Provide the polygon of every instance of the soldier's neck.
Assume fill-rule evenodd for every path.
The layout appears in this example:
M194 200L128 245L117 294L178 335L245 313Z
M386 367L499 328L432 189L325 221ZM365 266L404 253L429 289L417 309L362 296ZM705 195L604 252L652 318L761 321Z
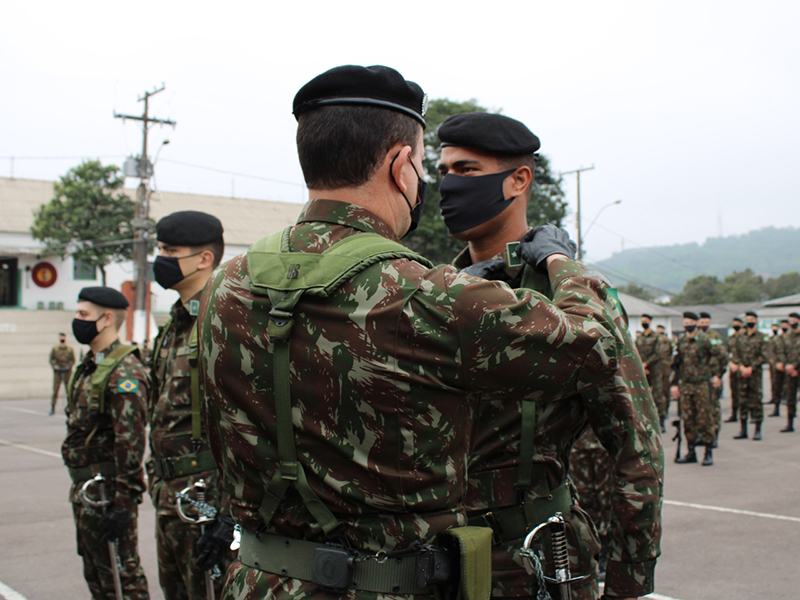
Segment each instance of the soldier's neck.
M524 236L529 228L526 222L513 220L508 219L498 226L500 227L486 229L486 234L481 234L469 240L469 250L471 259L473 264L494 258L503 251L508 243L515 242Z
M205 286L212 273L213 269L209 268L202 271L198 271L191 276L183 280L179 287L173 288L179 293L181 302L185 304L189 300L202 290Z
M113 331L113 327L108 328L113 335L102 335L106 333L106 329L93 339L89 344L92 351L95 356L107 349L112 344L117 341L116 331Z

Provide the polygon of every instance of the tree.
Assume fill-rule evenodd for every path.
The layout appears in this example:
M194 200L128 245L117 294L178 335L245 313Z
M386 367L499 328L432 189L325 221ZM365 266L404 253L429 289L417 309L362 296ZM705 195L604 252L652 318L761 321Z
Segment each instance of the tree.
M427 126L424 135L425 154L423 162L426 173L425 178L428 183L424 216L418 228L403 241L406 245L436 263L448 263L467 245L449 236L438 206L441 199L438 189L442 179L438 171L440 144L438 128L449 116L470 112L488 112L474 99L463 102L456 102L446 99L434 99L429 101L426 117ZM552 175L547 157L541 155L533 178L536 184L532 192L527 213L529 225L534 226L552 222L560 227L567 214L567 206L561 186L561 178L557 179Z
M764 283L764 290L768 299L780 298L796 294L800 294L800 272L792 271L770 279Z
M722 287L723 293L723 302L731 303L744 302L756 302L762 299L764 295L763 288L763 280L761 276L753 273L750 268L740 272L735 272L725 277Z
M681 293L672 298L671 305L704 304L715 304L723 302L723 291L721 282L714 276L701 275L687 281Z
M629 284L618 288L618 291L649 302L653 301L655 297L652 293L642 286L630 282Z
M35 218L31 230L33 237L45 243L47 253L58 255L62 258L70 254L75 259L100 269L104 286L106 282L105 266L110 263L131 260L133 252L133 229L131 223L135 214L135 202L122 192L124 181L115 165L103 167L99 161L87 161L71 169L54 184L54 198L35 211Z

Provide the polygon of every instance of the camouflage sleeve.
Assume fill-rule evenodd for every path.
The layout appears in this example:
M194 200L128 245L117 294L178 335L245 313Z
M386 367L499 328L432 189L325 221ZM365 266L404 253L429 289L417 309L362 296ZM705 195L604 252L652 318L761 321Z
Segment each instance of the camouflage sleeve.
M664 454L658 427L658 416L643 367L634 343L626 329L620 328L622 337L617 368L613 379L597 388L582 394L590 423L614 464L613 515L608 534L608 560L604 592L609 596L624 597L642 596L653 591L656 560L660 554L661 524L661 510L663 494Z
M682 359L680 351L680 346L681 345L677 344L675 353L672 360L671 367L672 371L670 381L670 386L678 386L680 382L680 378L681 368Z
M729 361L735 364L741 364L741 359L740 354L738 349L738 345L734 337L730 342L728 347L729 351Z
M74 350L70 346L69 351L69 360L68 369L72 369L75 363L75 355Z
M147 374L138 360L128 357L123 361L110 378L107 388L106 400L108 413L113 421L114 435L114 458L116 469L114 507L123 510L133 510L140 502L145 488L142 462L145 450L146 400L149 390Z
M769 359L768 354L768 338L762 336L761 341L759 345L759 349L754 366L759 367L768 362Z
M55 352L55 348L56 347L52 348L49 357L49 362L52 368L55 369L58 367Z
M616 355L620 344L620 333L612 318L603 310L602 299L606 293L600 280L586 277L574 261L555 260L550 267L550 278L554 292L553 302L538 293L523 288L513 290L503 283L486 281L450 270L449 292L453 301L453 310L459 325L466 388L489 392L502 390L506 394L516 395L524 400L554 401L602 384L610 379L617 367Z
M718 340L711 340L710 363L710 370L713 376L722 377L727 369L727 356L724 344Z

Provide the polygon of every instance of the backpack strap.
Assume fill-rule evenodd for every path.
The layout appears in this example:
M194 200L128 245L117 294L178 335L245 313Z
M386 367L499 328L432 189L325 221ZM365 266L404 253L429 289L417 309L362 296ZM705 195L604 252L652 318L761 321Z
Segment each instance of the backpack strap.
M190 384L192 426L192 443L193 451L196 455L200 450L202 442L202 425L200 409L200 388L199 384L198 351L198 323L196 319L190 331L189 344Z
M106 387L113 372L119 363L127 356L132 353L138 354L138 348L134 345L125 345L121 344L112 350L98 365L91 379L91 395L89 405L90 415L95 416L103 413L105 408L104 403Z
M292 252L289 245L290 227L258 241L248 252L247 260L252 292L259 295L268 295L272 306L267 331L273 347L273 379L278 445L279 468L269 482L259 512L265 523L269 523L290 487L294 487L300 495L306 507L326 534L331 535L339 526L339 522L330 510L311 489L302 465L297 459L293 424L290 381L290 341L294 318L294 309L304 293L328 298L344 283L365 269L379 262L399 258L407 258L432 267L432 263L398 243L376 234L359 234L340 241L321 253Z

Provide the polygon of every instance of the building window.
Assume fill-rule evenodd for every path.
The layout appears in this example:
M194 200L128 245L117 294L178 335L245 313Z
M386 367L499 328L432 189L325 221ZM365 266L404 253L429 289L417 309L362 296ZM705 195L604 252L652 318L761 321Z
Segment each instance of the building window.
M93 281L97 279L96 267L74 258L73 264L74 262L73 279L76 280L91 280Z

